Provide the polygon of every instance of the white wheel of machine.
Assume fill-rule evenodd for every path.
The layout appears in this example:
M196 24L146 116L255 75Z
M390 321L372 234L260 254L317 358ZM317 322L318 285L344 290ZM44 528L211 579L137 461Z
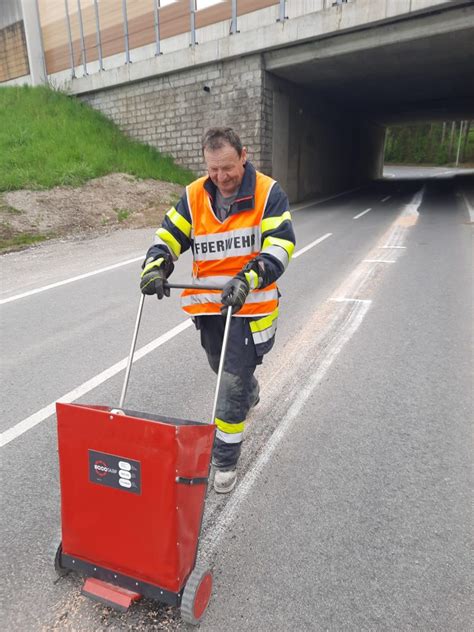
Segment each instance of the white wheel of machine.
M202 564L196 564L188 579L184 589L180 607L182 619L188 624L195 625L199 623L203 616L210 600L212 588L212 575L210 569Z

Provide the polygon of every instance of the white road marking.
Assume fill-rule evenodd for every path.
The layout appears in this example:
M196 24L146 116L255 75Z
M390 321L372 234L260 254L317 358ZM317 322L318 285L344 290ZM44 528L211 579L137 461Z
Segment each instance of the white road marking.
M126 368L128 358L124 358L104 371L85 382L58 399L57 402L71 403L117 374ZM55 401L11 427L0 435L0 447L4 446L48 418L55 413ZM191 319L187 319L162 335L141 348L134 355L134 363L177 335L192 325Z
M300 387L298 394L284 417L266 444L258 459L248 471L227 502L216 522L201 542L202 550L207 554L211 554L218 545L222 537L228 533L229 528L237 514L241 504L248 495L260 474L278 447L290 428L294 430L297 423L301 417L300 413L315 389L322 380L335 359L360 326L370 306L367 302L356 302L351 313L330 343L325 354L321 359L318 370L314 373L305 386Z
M369 208L367 209L352 218L355 220L361 217L372 210L372 208Z
M329 237L332 236L332 233L328 233L313 242L312 242L303 248L294 253L292 258L294 259L298 257L306 252Z
M367 263L395 263L395 261L391 260L373 259L367 259L363 261Z
M468 210L470 223L474 223L474 210L470 203L467 197L463 191L460 192L460 193Z
M384 245L386 246L381 246L382 249L406 249L406 246L394 245L392 246L388 245Z
M390 194L389 196L387 196L380 201L383 202L387 201L391 198Z
M329 299L330 301L337 302L353 302L368 303L368 304L372 303L372 300L368 299L363 299L351 298L341 297L339 298L333 298Z
M398 248L403 247L407 233L407 229L416 224L419 217L419 212L418 210L423 201L425 186L423 186L403 208L402 212L397 219L386 240L384 248Z
M4 304L26 297L36 294L58 287L108 271L143 260L144 256L134 258L124 261L99 269L73 277L57 282L35 289L23 293L4 299L0 300L0 305Z

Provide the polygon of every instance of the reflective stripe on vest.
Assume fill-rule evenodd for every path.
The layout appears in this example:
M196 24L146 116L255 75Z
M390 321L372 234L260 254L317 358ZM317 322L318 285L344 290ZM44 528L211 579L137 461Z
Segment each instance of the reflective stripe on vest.
M217 234L211 234L199 236L195 234L194 243L194 247L195 259L199 261L219 260L225 257L239 257L252 254L260 249L261 237L260 226L254 226L249 228L244 228Z
M223 285L231 278L241 271L243 267L261 251L261 242L262 236L261 227L263 215L268 196L275 181L261 173L256 172L255 204L253 209L229 215L223 222L219 221L214 213L209 195L203 186L208 177L200 178L187 187L186 191L188 204L192 219L192 235L194 246L193 278L196 285L215 284ZM273 313L278 306L278 288L274 283L261 290L252 290L247 298L246 302L236 316L249 316L258 317ZM219 314L221 309L220 292L212 292L196 289L187 290L182 293L182 308L191 315Z
M221 306L220 298L221 296L221 291L213 292L214 291L201 290L201 291L182 296L182 305L185 306L196 304L216 303ZM246 304L252 304L273 301L277 295L273 289L269 290L266 288L263 290L257 290L250 293L247 298Z

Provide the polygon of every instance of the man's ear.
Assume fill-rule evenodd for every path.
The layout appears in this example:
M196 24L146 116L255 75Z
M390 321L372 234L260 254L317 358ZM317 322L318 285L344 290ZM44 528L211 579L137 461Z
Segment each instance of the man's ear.
M243 166L244 164L245 166L247 159L247 150L245 146L244 148L243 146L241 156Z

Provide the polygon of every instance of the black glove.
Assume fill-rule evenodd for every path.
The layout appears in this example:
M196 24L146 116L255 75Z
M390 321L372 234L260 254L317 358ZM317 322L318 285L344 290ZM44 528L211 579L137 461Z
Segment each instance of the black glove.
M250 287L243 272L241 272L226 283L222 291L221 300L223 304L221 311L222 315L227 315L227 307L232 305L233 313L238 312L244 304L250 290Z
M271 281L267 279L268 274L267 273L265 263L263 257L258 256L251 260L250 260L242 270L251 290L258 289L270 283Z
M140 288L143 294L150 295L156 294L158 299L162 299L164 295L168 297L170 296L170 292L169 288L164 288L164 282L170 272L167 275L167 267L165 257L161 257L145 265L141 275Z

